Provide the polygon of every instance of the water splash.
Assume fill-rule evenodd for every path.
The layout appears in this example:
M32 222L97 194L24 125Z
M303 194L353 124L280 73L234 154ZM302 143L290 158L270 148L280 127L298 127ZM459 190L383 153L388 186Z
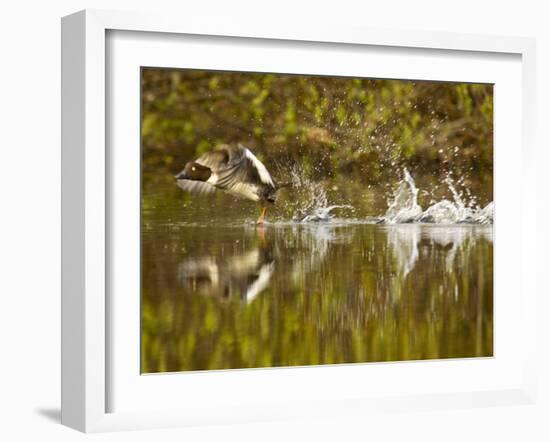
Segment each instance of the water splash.
M286 202L286 209L292 213L292 220L295 222L326 222L332 220L336 209L345 209L354 210L353 206L346 204L330 204L324 185L320 182L312 180L301 168L296 166L291 169L293 196L292 200Z
M489 225L493 223L494 204L492 202L482 208L478 206L474 197L466 190L465 195L457 190L455 183L449 175L444 181L452 197L451 199L443 199L432 204L424 210L418 202L419 191L413 178L407 169L403 169L403 177L393 195L388 201L388 209L382 217L370 217L359 219L336 217L335 211L344 209L344 215L355 212L355 208L348 204L331 204L323 182L312 180L302 168L295 166L290 171L292 182L292 198L283 201L287 221L290 217L293 223L342 222L352 222L390 224L428 223L437 224L457 224L464 223Z
M451 178L447 177L445 181L453 197L453 201L445 199L435 203L425 210L417 203L418 190L413 179L408 170L404 168L404 176L388 205L388 209L380 222L388 224L415 223L454 224L460 223L481 224L493 224L494 202L489 203L486 207L482 208L475 204L475 199L471 198L470 202L466 202L461 194L457 191Z
M325 222L334 219L334 214L331 212L336 209L349 209L353 210L353 206L349 205L333 205L326 207L315 207L310 213L304 214L300 214L296 215L293 219L294 221L303 222Z
M391 202L389 202L389 207L383 219L388 223L405 223L414 222L422 213L422 208L417 204L418 190L412 177L406 168L404 171L404 177L395 193Z

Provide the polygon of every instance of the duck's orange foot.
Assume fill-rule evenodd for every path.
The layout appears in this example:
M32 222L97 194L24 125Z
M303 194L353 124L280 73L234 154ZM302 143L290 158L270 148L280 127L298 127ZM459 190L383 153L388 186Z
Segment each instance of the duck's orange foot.
M267 207L263 207L261 211L261 212L260 216L256 222L256 225L263 225L265 220L265 212L266 214Z

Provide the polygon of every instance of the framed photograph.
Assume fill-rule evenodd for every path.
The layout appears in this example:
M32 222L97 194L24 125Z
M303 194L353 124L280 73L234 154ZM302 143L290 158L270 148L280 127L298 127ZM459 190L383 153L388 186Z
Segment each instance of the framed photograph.
M193 20L184 24L170 17L106 11L82 11L62 19L62 174L62 423L85 432L361 414L376 412L531 403L536 394L534 347L536 237L523 220L535 219L533 118L535 89L533 39L309 26L298 29ZM508 179L521 172L521 180Z

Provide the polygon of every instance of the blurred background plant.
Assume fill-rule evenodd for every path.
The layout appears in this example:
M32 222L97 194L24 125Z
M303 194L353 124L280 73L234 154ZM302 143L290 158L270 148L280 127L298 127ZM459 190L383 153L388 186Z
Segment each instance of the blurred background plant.
M361 184L376 185L392 183L401 178L401 169L406 166L414 176L440 183L450 174L464 186L482 195L485 200L492 200L493 134L493 85L399 80L388 80L250 73L143 68L142 73L142 138L143 182L145 187L159 180L169 180L190 159L224 143L242 143L250 147L274 174L296 163L314 180L351 179Z

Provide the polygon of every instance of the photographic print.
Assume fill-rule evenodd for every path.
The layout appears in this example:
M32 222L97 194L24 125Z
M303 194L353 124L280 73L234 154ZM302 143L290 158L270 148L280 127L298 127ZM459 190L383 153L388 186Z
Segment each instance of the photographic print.
M178 69L142 67L141 76L141 373L151 373L481 357L493 356L493 85L487 84Z

